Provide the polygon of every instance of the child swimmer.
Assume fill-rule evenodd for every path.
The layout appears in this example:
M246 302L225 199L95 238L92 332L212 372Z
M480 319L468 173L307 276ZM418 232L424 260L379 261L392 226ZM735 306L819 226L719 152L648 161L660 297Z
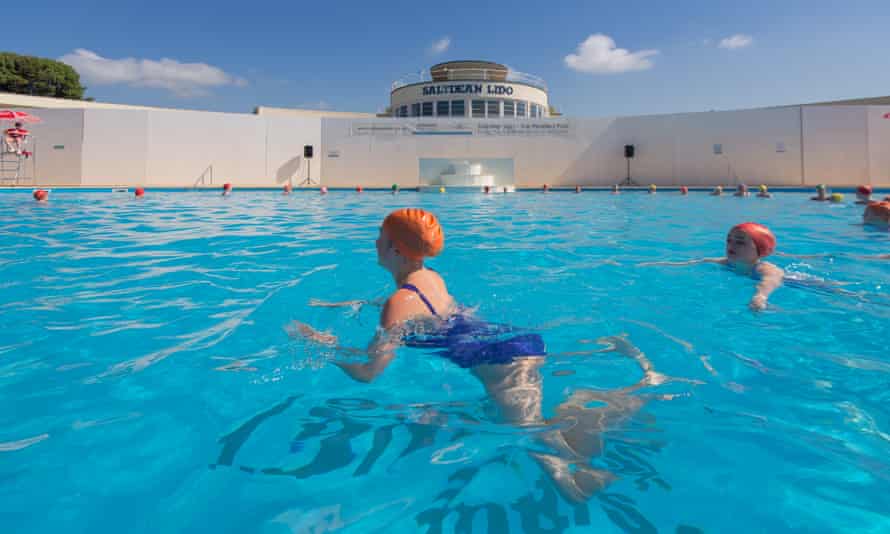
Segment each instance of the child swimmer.
M768 298L772 292L782 284L784 271L773 264L762 260L774 252L776 245L776 239L773 233L766 227L757 223L747 222L735 226L729 231L726 241L726 256L719 258L706 258L681 262L649 262L640 265L658 265L681 266L705 263L714 263L728 266L738 273L746 275L757 275L759 279L756 290L749 303L749 307L756 312L766 308Z

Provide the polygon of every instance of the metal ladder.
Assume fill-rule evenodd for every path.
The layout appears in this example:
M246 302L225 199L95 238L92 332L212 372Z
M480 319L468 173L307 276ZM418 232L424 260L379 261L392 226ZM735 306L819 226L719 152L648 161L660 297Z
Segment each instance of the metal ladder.
M23 164L24 156L18 154L14 152L9 152L4 149L0 155L0 185L18 185L19 181L22 176Z

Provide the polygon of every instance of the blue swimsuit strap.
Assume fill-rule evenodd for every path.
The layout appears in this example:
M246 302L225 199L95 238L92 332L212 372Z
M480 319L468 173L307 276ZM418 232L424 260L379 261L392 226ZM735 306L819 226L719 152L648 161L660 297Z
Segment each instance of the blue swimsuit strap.
M411 284L406 283L399 288L411 291L417 294L430 311L434 316L439 317L436 311L430 302L424 294L415 286Z

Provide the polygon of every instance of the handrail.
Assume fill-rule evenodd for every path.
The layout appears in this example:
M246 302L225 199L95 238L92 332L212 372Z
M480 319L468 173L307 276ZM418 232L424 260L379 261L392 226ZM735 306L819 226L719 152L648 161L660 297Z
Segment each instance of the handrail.
M547 92L547 86L542 78L534 75L509 69L504 77L504 70L477 68L456 68L447 70L447 81L487 81L516 82L526 84ZM407 86L418 83L434 82L431 74L427 70L403 76L392 83L391 91Z
M209 174L209 185L213 185L213 165L209 164L207 168L205 168L195 181L193 185L195 189L199 187L199 185L204 186L208 185L207 182L208 172Z

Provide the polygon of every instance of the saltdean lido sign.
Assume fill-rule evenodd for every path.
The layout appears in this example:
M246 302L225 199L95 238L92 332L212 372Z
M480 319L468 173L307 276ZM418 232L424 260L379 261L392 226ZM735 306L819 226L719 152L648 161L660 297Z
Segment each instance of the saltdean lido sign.
M423 96L455 94L496 95L506 95L508 96L513 94L513 87L507 85L495 84L443 84L439 85L423 87Z

